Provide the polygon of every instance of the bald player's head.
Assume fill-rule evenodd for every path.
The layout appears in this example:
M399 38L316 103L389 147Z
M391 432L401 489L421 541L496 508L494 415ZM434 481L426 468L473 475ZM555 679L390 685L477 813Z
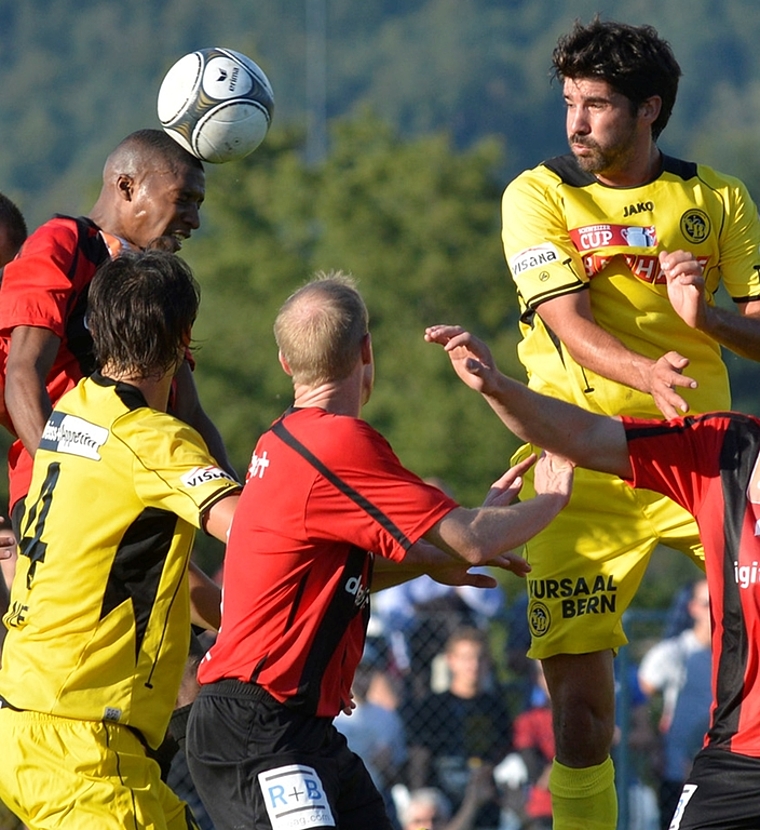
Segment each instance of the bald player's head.
M174 173L189 167L203 171L203 165L201 161L186 150L176 141L163 131L154 129L143 129L132 133L122 140L109 155L105 163L103 174L105 180L115 175L124 174L135 176L144 172L146 168L161 168Z

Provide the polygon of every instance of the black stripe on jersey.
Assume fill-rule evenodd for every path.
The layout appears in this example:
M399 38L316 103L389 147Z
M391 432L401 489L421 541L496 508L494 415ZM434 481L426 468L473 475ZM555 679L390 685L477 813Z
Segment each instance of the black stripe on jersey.
M663 155L662 160L662 172L668 173L677 176L683 180L687 181L697 176L698 167L696 163L675 158L667 155Z
M86 315L89 284L77 295L71 297L72 306L66 310L66 340L68 349L78 361L83 376L89 376L96 368L93 350L92 338L87 328L85 319ZM108 248L96 225L86 217L72 217L57 215L56 218L67 219L76 223L78 238L76 252L68 273L69 280L73 281L81 266L80 259L85 259L94 269L109 258Z
M564 155L555 157L544 161L543 165L556 174L561 180L565 184L575 187L584 187L600 183L593 175L586 172L579 166L573 154L569 153Z
M738 730L744 693L744 677L747 664L748 638L734 566L738 562L742 531L747 510L747 489L760 448L760 432L743 416L733 416L722 446L720 460L720 471L724 504L724 553L722 565L723 577L723 631L719 653L713 653L713 659L717 664L716 703L712 727L708 732L710 743L726 745Z
M330 470L294 436L287 430L281 419L273 425L272 430L278 437L311 464L322 475L340 491L371 516L389 532L404 549L408 550L412 543L399 527L375 505Z
M363 601L357 604L357 595L346 589L350 580L361 580L367 558L372 555L353 545L344 564L338 587L315 632L311 647L305 659L297 693L289 700L289 705L302 706L308 713L316 713L321 694L321 682L325 675L328 664L333 657L347 631L348 626L357 613L362 612L365 633L368 622L370 606L369 601ZM367 588L371 582L372 573L370 565ZM349 701L341 701L341 705L346 705Z
M540 306L543 302L549 301L559 296L565 296L584 291L589 289L589 283L584 283L579 280L576 285L567 285L539 294L533 296L530 301L530 308L535 309Z
M96 371L91 375L91 380L99 386L106 388L113 387L116 394L121 402L127 409L132 410L143 408L148 406L147 401L142 392L135 386L103 376L100 371Z
M592 185L607 187L593 175L584 171L578 164L576 159L572 152L564 155L552 158L543 162L543 166L555 173L563 183L573 187L586 187ZM697 164L669 156L662 155L662 167L653 180L657 178L663 173L668 173L677 176L683 180L687 181L697 176Z
M738 729L744 692L744 676L747 664L748 638L734 568L739 556L741 537L747 510L747 489L760 449L760 430L753 419L737 413L717 412L685 418L683 428L675 428L669 424L627 427L626 436L629 443L639 437L670 433L676 429L689 429L692 424L716 419L729 420L721 448L719 463L724 510L722 570L723 588L723 635L718 649L713 649L713 660L716 670L716 704L708 736L709 744L727 747Z
M134 520L124 534L117 550L108 578L101 608L100 619L104 619L110 612L127 600L131 600L136 626L136 658L139 653L153 608L167 555L170 549L178 518L174 513L156 508L147 508Z

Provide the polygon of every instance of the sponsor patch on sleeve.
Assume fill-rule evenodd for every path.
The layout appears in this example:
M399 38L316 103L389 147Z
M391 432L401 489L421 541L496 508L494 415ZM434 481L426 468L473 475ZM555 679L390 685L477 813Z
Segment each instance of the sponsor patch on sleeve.
M273 830L290 830L327 827L335 827L336 823L327 800L322 783L315 769L304 764L293 764L272 769L258 774L258 780L271 824Z
M560 250L552 243L547 242L524 250L511 257L509 261L510 270L515 277L521 274L534 269L544 267L550 264L560 262Z
M181 477L181 481L188 487L196 487L215 480L224 479L234 482L234 479L225 471L215 466L207 466L205 467L197 467L192 470Z

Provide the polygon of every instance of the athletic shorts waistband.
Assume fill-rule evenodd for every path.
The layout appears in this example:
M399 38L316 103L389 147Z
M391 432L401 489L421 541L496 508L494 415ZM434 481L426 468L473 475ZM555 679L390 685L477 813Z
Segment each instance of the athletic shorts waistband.
M199 695L208 696L218 695L227 697L240 698L255 700L267 700L279 703L267 690L257 684L243 681L233 678L225 678L225 679L202 685L200 690Z

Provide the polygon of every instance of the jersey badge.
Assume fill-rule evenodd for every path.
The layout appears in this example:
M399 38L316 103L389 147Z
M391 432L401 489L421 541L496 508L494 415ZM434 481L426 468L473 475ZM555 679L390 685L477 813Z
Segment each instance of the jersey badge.
M335 827L336 823L334 818L320 778L315 769L303 764L293 764L264 771L258 774L258 781L272 828L272 830L307 830L311 828Z
M53 411L45 426L39 447L49 451L70 454L97 461L101 459L99 449L107 440L109 433L106 428L96 425L76 416L58 411Z
M521 251L510 258L509 265L511 273L515 277L525 272L551 264L560 261L560 251L551 243L543 243L541 244Z
M683 214L680 221L680 229L684 237L693 243L700 243L705 241L708 237L711 231L711 225L709 217L704 211L693 208Z

